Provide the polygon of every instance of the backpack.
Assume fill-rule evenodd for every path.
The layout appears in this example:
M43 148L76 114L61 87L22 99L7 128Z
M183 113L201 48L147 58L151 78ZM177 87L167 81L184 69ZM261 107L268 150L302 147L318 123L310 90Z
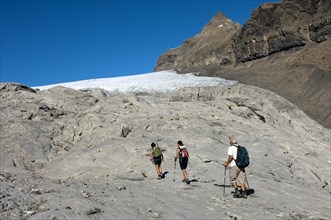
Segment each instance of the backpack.
M241 146L238 145L237 148L237 159L235 160L236 164L239 168L244 168L248 166L250 164L249 159L249 155L247 149L245 147Z
M156 157L161 157L162 156L162 152L159 146L158 145L154 148L153 152L153 156Z
M180 149L180 157L184 158L188 158L189 156L189 154L186 148L182 148L184 149Z

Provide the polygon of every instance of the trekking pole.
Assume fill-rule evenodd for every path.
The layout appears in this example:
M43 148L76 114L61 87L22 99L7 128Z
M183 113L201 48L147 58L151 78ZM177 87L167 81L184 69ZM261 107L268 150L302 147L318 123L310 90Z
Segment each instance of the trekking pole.
M245 175L245 181L246 181L249 192L249 195L252 196L251 189L250 189L248 181L246 176L248 175Z
M173 181L175 181L176 171L176 161L175 159L174 166L174 172Z
M193 174L193 172L192 166L189 159L188 163L190 167L189 172L192 179L194 179L192 178L196 176Z
M224 172L224 179L223 192L223 198L225 195L225 189L226 175L226 171L227 167L225 167Z

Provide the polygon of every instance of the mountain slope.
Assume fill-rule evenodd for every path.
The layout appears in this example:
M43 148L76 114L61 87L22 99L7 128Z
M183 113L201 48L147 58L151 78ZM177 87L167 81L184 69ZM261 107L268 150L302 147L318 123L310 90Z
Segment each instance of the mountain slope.
M233 79L248 84L268 89L284 97L300 107L312 118L327 128L331 128L331 61L331 41L330 37L331 31L330 1L324 0L315 1L307 0L303 1L295 0L291 1L287 0L280 3L264 4L254 11L250 19L239 29L234 24L230 31L217 28L225 22L230 23L226 18L217 14L205 28L213 28L212 34L201 36L197 35L192 47L185 42L182 46L161 55L155 68L156 71L160 70L173 69L181 73L190 72L198 72L202 75L213 76L218 76L228 79ZM212 45L205 50L205 45Z

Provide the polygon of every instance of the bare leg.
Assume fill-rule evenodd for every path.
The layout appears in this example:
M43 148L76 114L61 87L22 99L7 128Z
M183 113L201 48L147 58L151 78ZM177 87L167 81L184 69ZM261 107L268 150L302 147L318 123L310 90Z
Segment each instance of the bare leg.
M231 182L231 184L235 191L233 195L235 199L236 198L239 198L240 194L238 187L237 180L235 180Z
M241 185L242 191L246 191L246 189L245 182L242 182Z
M159 169L160 166L159 165L155 165L157 174L159 177L161 175Z
M159 172L161 176L163 172L162 173L162 168L160 164L159 167Z
M188 180L188 175L186 169L183 169L183 176L185 180Z
M231 182L232 186L232 187L236 189L238 187L237 182L237 180L235 180Z

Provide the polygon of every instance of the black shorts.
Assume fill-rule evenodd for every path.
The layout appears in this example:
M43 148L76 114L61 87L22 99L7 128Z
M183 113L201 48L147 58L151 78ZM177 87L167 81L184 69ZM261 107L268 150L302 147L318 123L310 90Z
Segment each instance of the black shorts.
M181 169L181 170L186 169L188 164L188 158L181 158L180 156L179 161L179 162Z
M154 164L157 165L161 165L162 160L161 157L154 157L153 160Z

